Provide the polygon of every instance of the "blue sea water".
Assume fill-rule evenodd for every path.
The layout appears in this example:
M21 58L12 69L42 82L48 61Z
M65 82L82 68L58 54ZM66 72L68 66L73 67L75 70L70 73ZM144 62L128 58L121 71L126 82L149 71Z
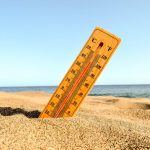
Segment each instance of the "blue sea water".
M150 85L95 85L91 91L90 91L89 95L94 96L110 96L123 97L136 98L134 97L150 98ZM44 92L53 93L57 87L58 86L30 86L28 87L0 87L0 91L3 92L16 92L33 91L40 91Z

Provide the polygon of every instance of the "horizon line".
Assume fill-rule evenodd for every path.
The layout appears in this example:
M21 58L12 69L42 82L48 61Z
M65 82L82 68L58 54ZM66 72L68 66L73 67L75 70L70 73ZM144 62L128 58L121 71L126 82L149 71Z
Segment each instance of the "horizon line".
M13 87L11 88L15 87L13 88L17 87L15 88L20 87L50 87L55 86L53 87L57 87L60 85L26 85L22 86L0 86L0 88L10 88ZM140 83L136 84L96 84L93 86L113 86L126 85L130 85L128 86L133 85L150 85L150 83L146 84L148 83L144 84L146 83Z

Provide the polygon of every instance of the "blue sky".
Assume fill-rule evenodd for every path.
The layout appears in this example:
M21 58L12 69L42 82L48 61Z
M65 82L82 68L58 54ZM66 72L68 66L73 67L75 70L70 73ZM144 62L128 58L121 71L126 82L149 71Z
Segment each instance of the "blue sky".
M119 36L122 40L121 44L98 80L95 84L150 84L150 0L126 0L122 1L118 0L109 1L107 0L103 1L99 0L77 0L73 1L67 0L62 1L58 0L53 1L47 0L42 1L40 0L7 0L3 1L1 0L0 3L0 86L4 86L51 85L58 85L74 60L84 45L93 30L97 25Z

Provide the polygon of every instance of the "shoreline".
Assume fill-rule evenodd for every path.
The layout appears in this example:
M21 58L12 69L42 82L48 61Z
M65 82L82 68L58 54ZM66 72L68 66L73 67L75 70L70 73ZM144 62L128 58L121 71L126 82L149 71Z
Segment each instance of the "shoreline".
M93 86L93 87L88 94L88 96L110 96L119 97L136 98L150 98L150 85L148 84L144 84L140 85L97 85ZM0 91L7 92L41 92L46 92L50 94L54 93L57 87L57 86L26 86L21 86L19 87L0 87Z
M115 96L111 95L99 94L90 94L90 93L85 97L112 97L121 98L125 98L129 99L127 98L131 99L129 98L134 99L149 99L150 101L150 97L138 97L124 96ZM54 94L49 92L43 91L16 91L18 92L14 91L15 92L11 91L12 92L8 91L9 92L5 91L0 91L0 95L2 93L12 93L13 94L18 93L16 94L21 93L19 94L24 93L35 93L40 94L38 93L45 94L53 95Z

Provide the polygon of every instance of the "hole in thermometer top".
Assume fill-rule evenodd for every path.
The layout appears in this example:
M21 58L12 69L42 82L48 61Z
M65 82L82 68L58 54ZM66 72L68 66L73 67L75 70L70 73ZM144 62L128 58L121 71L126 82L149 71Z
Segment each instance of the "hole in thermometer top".
M121 40L121 39L105 30L101 28L97 27L96 27L89 39L79 54L66 74L64 78L52 96L50 100L39 117L42 118L55 117L53 118L64 117L68 117L73 116L79 107L81 103L92 87L111 57L114 52L118 46Z

